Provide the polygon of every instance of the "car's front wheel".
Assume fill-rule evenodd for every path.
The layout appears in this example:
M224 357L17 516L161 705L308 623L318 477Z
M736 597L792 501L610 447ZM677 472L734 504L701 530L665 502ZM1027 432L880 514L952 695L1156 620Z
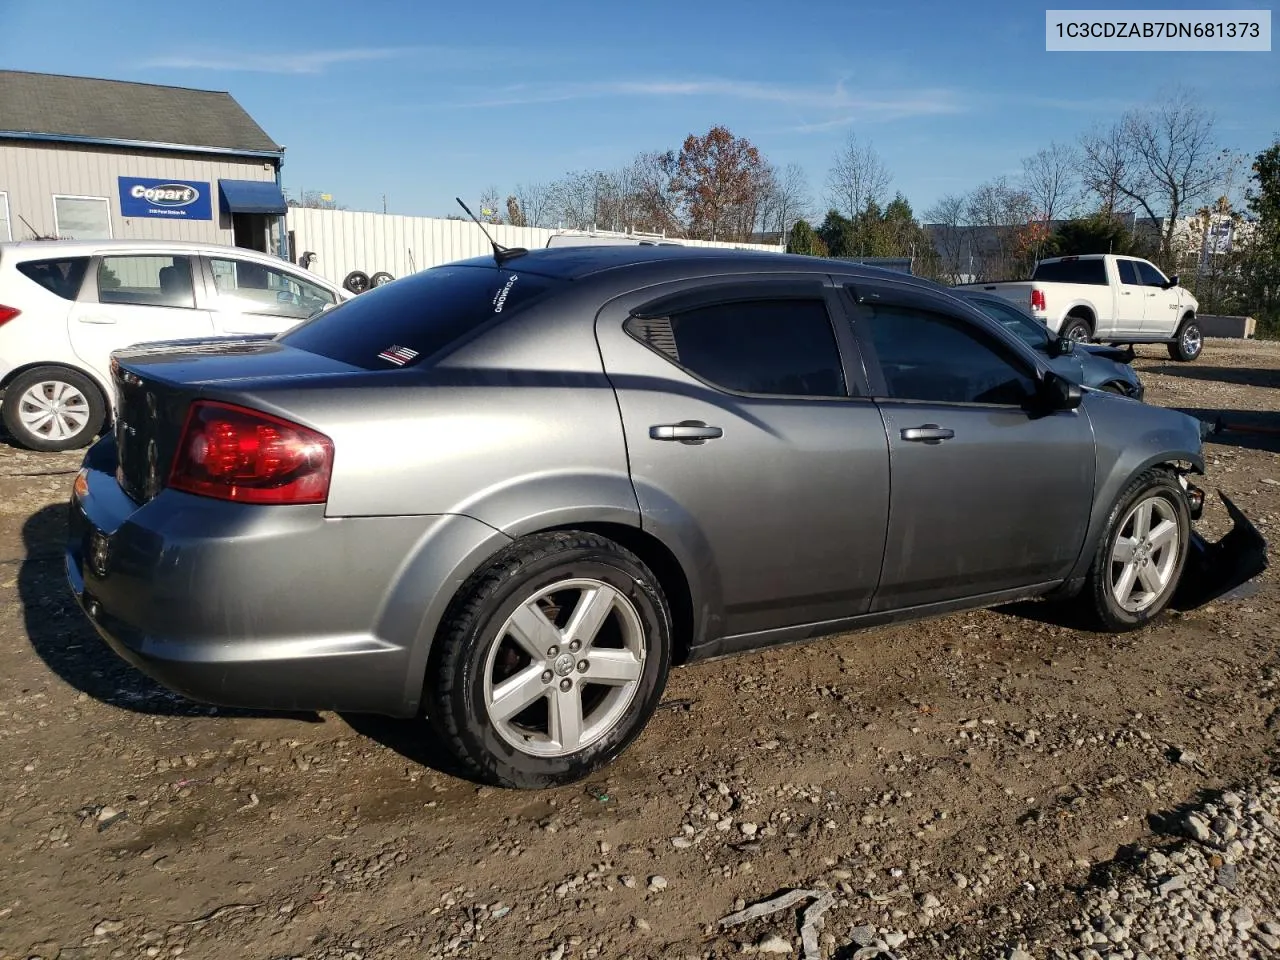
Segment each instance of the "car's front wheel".
M1165 609L1176 591L1190 545L1191 519L1184 492L1174 474L1158 467L1142 474L1131 483L1114 505L1094 559L1082 599L1088 603L1098 625L1104 630L1119 632L1135 629L1151 621Z
M15 441L28 449L39 451L64 451L88 446L101 430L106 417L106 404L102 394L93 380L78 371L67 368L49 366L33 368L15 377L6 387L0 412L5 428Z
M671 621L667 604L655 577L636 556L607 538L580 532L555 532L518 540L464 585L447 616L425 685L427 716L457 759L484 781L529 790L579 781L613 760L629 746L651 717L665 686L671 658Z
M1174 341L1168 345L1168 351L1171 358L1181 362L1188 362L1193 361L1199 357L1203 349L1203 334L1194 316L1188 316L1179 327Z

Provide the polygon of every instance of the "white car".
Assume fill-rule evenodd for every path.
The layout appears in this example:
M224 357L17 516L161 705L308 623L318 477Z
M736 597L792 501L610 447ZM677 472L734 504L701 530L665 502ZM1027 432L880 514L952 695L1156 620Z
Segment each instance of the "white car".
M1052 332L1074 340L1094 340L1113 344L1166 343L1172 359L1191 362L1201 354L1204 340L1196 318L1199 303L1189 291L1179 285L1179 276L1167 277L1149 261L1134 257L1097 254L1043 259L1036 265L1030 280L961 285L968 289L985 291L1016 302L1042 320Z
M280 333L352 294L279 258L246 249L209 244L154 241L103 240L99 241L26 241L0 244L0 418L11 439L30 450L54 451L85 447L99 434L114 410L110 363L111 351L150 341Z

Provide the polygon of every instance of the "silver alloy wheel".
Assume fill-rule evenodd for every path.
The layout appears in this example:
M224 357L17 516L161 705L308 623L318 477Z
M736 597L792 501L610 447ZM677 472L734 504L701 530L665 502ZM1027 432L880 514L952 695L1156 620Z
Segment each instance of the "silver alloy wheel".
M613 586L597 579L568 579L552 584L530 597L507 619L488 652L484 672L484 702L493 727L506 742L523 753L544 758L562 757L584 749L614 728L636 696L645 667L645 630L634 604ZM566 596L575 596L572 603L565 603Z
M1075 324L1069 328L1068 337L1071 340L1077 342L1086 342L1088 338L1087 328L1080 324Z
M1130 613L1141 613L1154 604L1168 587L1179 554L1180 537L1176 507L1164 496L1149 496L1132 507L1121 525L1111 556L1111 585L1114 597L1121 608Z
M48 380L33 384L19 398L18 417L23 426L34 436L49 440L60 441L71 439L83 431L90 420L90 407L88 399L78 388L67 382L56 380Z
M1201 347L1202 339L1201 335L1197 327L1193 324L1189 324L1184 330L1182 336L1182 349L1185 355L1191 356L1195 356Z

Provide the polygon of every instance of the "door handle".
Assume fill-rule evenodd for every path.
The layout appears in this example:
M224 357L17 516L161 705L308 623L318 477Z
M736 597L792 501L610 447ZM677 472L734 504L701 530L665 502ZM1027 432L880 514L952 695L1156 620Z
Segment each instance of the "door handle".
M115 318L99 315L95 316L82 316L78 318L80 323L93 324L100 324L107 325L116 323Z
M700 444L707 440L721 437L723 433L721 428L708 425L700 421L683 421L676 424L655 425L650 427L649 435L653 440L674 441L690 444Z
M905 441L935 444L954 437L954 430L942 427L935 424L926 424L919 427L901 429L901 437Z

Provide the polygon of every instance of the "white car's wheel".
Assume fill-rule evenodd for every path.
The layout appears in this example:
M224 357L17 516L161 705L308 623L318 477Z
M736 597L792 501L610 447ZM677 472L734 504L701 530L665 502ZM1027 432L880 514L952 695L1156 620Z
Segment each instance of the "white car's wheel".
M5 429L17 443L29 449L40 451L63 451L86 447L99 435L106 417L106 404L101 392L92 379L82 373L68 368L48 366L35 368L22 373L6 386L1 412Z

